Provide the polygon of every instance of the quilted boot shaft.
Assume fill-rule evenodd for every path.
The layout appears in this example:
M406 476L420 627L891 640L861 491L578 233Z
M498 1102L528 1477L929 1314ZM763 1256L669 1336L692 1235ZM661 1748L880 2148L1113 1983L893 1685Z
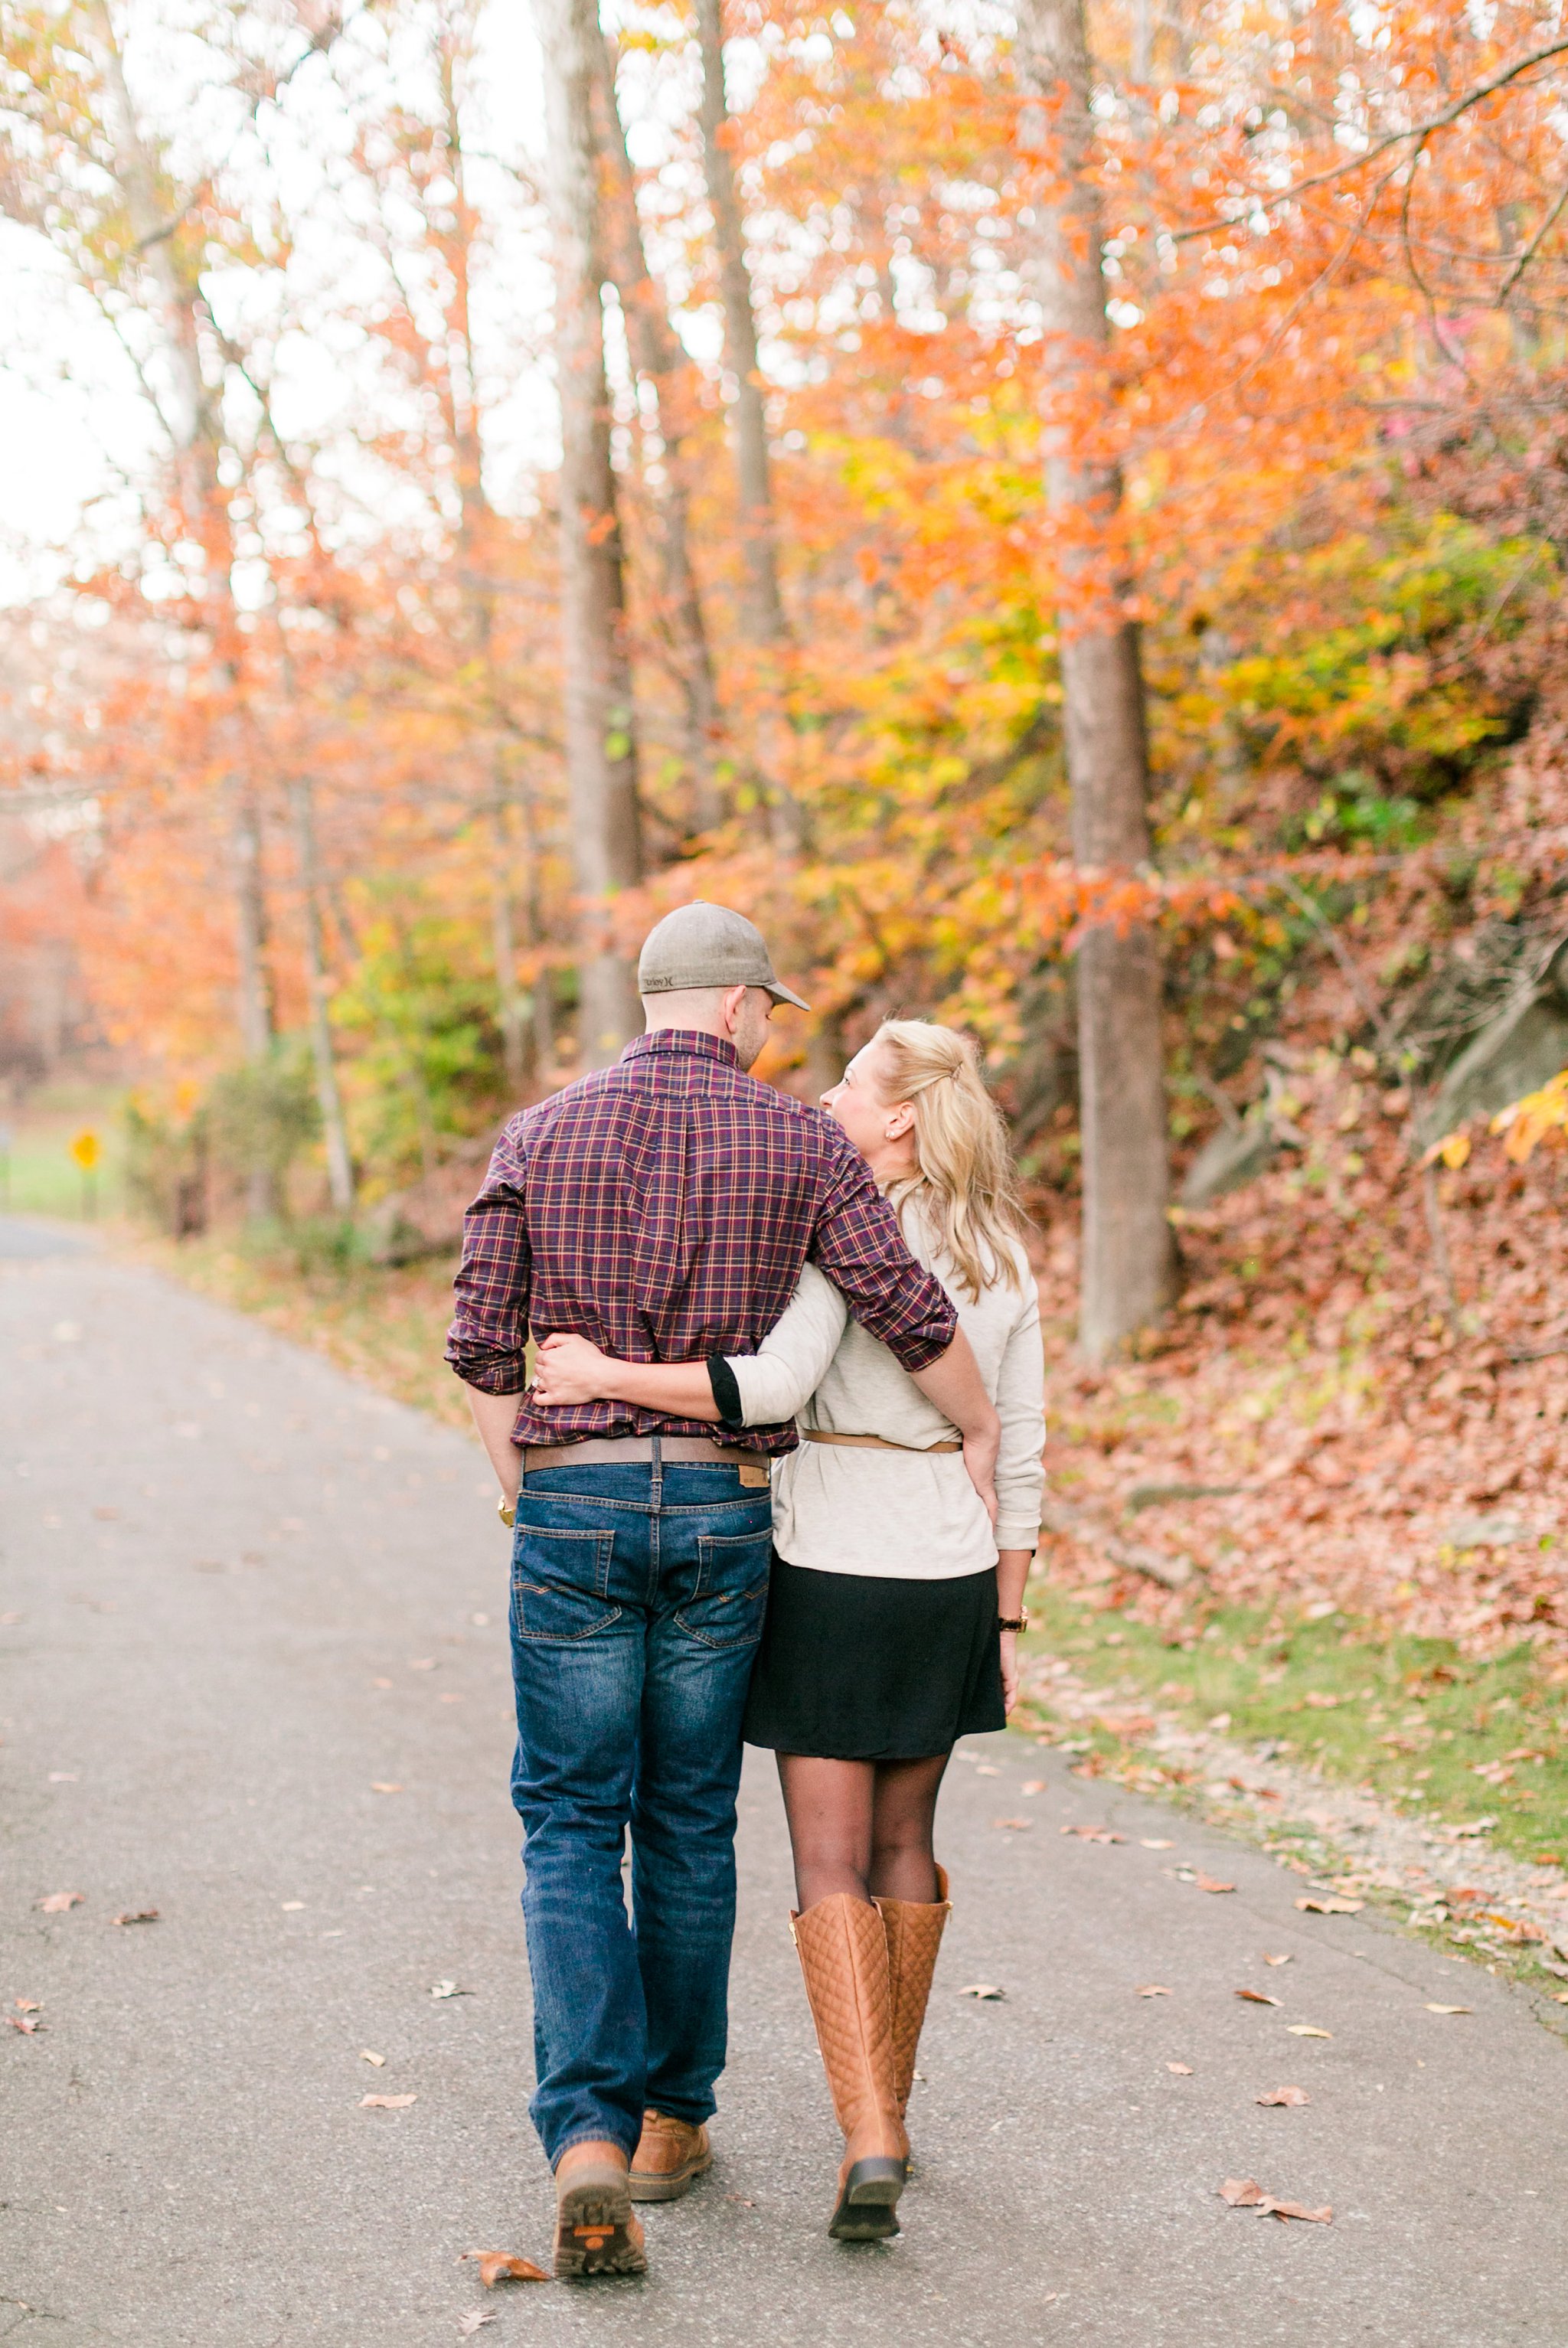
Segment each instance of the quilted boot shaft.
M901 2120L906 2112L913 2079L919 2042L930 1994L934 1967L945 1923L951 1911L945 1870L936 1868L938 1900L935 1903L914 1903L879 1896L874 1902L882 1919L889 1960L895 2096Z
M891 1986L887 1941L882 1918L874 1904L839 1893L790 1920L837 2118L845 2138L845 2174L859 2160L886 2156L902 2160L908 2150L895 2093Z

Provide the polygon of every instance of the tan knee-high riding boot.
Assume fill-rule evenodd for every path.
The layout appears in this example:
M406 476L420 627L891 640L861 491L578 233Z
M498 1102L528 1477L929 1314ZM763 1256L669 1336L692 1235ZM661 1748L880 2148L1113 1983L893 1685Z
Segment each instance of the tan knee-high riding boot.
M938 1897L934 1903L914 1903L879 1896L874 1900L883 1923L889 1959L895 2093L901 2120L906 2112L913 2084L920 2037L930 1993L934 1967L945 1923L951 1912L946 1872L939 1865L935 1869Z
M840 1893L790 1919L835 2111L846 2142L839 2176L839 2199L828 2231L838 2240L879 2240L899 2231L895 2207L904 2181L907 2142L898 2110L893 2063L892 2003L886 1934L882 1917L874 1904Z

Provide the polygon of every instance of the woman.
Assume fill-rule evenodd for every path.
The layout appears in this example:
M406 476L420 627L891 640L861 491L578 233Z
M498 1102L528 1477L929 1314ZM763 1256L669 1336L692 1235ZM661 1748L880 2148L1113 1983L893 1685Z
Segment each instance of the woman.
M909 1246L948 1288L1002 1423L995 1522L966 1474L955 1432L882 1345L850 1320L841 1294L812 1266L758 1354L684 1365L623 1364L577 1336L551 1337L539 1351L534 1395L548 1405L606 1396L675 1414L756 1426L799 1416L801 1447L779 1462L772 1488L776 1560L746 1723L747 1741L776 1750L792 1845L799 1904L790 1921L845 2146L830 2234L848 2240L892 2235L909 2157L903 2122L939 1941L949 1910L946 1877L933 1858L933 1822L940 1782L957 1737L1002 1727L1015 1696L1023 1593L1039 1524L1045 1415L1037 1299L1022 1244L1006 1133L964 1038L936 1025L887 1022L823 1099L899 1210Z

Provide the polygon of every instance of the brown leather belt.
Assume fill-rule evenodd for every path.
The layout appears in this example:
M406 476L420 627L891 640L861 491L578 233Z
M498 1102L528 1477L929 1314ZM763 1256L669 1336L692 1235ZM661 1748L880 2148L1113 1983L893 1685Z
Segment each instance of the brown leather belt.
M663 1464L713 1464L768 1468L767 1455L694 1436L629 1437L590 1439L557 1446L527 1446L521 1450L524 1473L568 1467L652 1463L656 1443Z
M941 1441L925 1447L902 1445L876 1436L833 1433L812 1428L801 1428L800 1433L805 1441L846 1447L861 1447L925 1456L935 1453L950 1454L960 1453L963 1448L962 1442Z

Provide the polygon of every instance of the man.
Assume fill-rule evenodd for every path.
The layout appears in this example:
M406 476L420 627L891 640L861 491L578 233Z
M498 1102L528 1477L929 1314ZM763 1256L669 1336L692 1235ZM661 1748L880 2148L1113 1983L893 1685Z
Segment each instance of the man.
M667 916L645 942L638 972L648 1030L616 1062L510 1121L469 1217L447 1358L468 1386L477 1425L515 1518L511 1623L518 1741L511 1791L525 1828L524 1916L534 1995L537 2087L530 2109L556 2176L558 2275L643 2271L646 2259L633 2200L676 2199L711 2159L706 2126L726 2052L727 1973L735 1910L734 1834L745 1697L766 1598L770 1549L769 1458L795 1446L792 1424L731 1435L606 1402L544 1409L524 1391L526 1339L572 1331L630 1360L686 1359L753 1350L785 1309L808 1256L841 1288L851 1309L981 1450L995 1440L995 1419L946 1292L911 1256L864 1161L831 1120L749 1077L777 1002L808 1007L777 979L762 934L738 912L699 902ZM629 1825L634 1926L628 1923L620 1870Z

